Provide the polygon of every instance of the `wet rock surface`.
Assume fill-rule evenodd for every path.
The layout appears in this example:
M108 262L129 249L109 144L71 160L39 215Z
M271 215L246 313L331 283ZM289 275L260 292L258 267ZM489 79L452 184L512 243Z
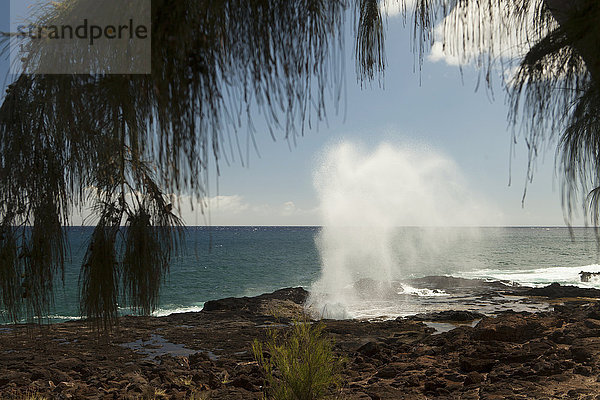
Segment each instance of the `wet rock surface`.
M482 318L486 315L480 313L468 311L446 310L446 311L418 314L405 318L414 321L421 321L444 322L448 321L451 322L462 322L471 321Z
M266 304L271 305L281 302L290 302L294 304L302 304L306 301L309 292L300 287L295 288L281 289L271 293L264 294L254 297L244 297L238 298L232 297L216 300L209 301L204 304L203 311L209 312L216 311L227 311L241 313L249 312L250 313L259 313Z
M251 344L254 339L266 340L268 329L287 329L293 318L301 313L306 292L299 287L252 298L226 299L214 302L203 312L178 314L162 317L121 317L118 328L108 335L99 335L82 321L75 321L43 327L12 326L0 334L0 399L30 390L58 399L115 399L162 398L187 399L195 392L207 399L262 399L263 376L252 355ZM484 317L474 326L462 325L448 332L438 334L422 322L407 318L383 321L324 320L327 335L334 340L336 353L345 358L342 386L337 396L346 399L597 399L600 391L600 305L593 300L581 299L577 301L556 302L552 311L535 313L507 311ZM472 317L448 310L430 318Z
M557 283L551 283L553 284L540 288L531 288L521 293L530 296L542 296L550 298L574 298L579 297L596 298L600 298L600 290L593 288L582 288L574 286L565 285L561 285Z

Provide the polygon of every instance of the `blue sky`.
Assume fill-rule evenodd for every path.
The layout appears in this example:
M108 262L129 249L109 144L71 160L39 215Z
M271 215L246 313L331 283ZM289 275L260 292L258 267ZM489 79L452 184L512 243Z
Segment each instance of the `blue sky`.
M389 18L387 29L387 60L383 89L375 83L362 88L356 81L352 43L347 44L345 113L335 114L331 106L327 125L321 124L319 129L307 132L290 151L285 140L272 141L266 130L256 132L261 157L251 153L250 166L243 168L239 163L222 167L219 183L220 207L212 207L212 224L312 225L322 223L318 210L320 202L313 184L313 174L325 149L343 141L351 141L373 150L382 142L401 145L416 142L452 159L460 170L470 191L485 199L496 213L488 219L479 221L484 225L531 226L564 226L558 182L555 173L553 148L539 157L533 183L529 184L524 208L521 203L527 170L527 149L522 139L515 145L512 160L512 185L508 186L509 178L511 132L507 122L508 108L505 104L505 94L497 77L492 100L490 93L483 89L475 90L479 73L473 67L464 67L462 77L458 68L443 61L432 62L426 59L421 72L415 71L415 60L411 47L412 30L403 26L402 18Z
M529 186L524 208L521 206L527 163L527 149L522 139L515 145L512 160L512 185L508 187L511 135L506 119L508 110L503 89L498 85L494 87L494 101L485 89L475 90L478 75L474 67L464 67L462 77L457 67L440 60L436 62L426 59L419 74L411 47L411 27L405 28L400 17L390 17L387 21L386 70L382 88L377 84L360 86L356 81L351 36L346 45L345 95L341 102L340 112L336 115L333 101L328 106L328 124L321 123L318 129L309 130L291 146L283 137L283 132L278 133L278 140L274 142L263 124L258 121L256 136L260 157L251 150L248 166L242 166L239 160L230 164L221 163L221 174L217 181L213 169L211 177L210 223L214 225L320 225L322 220L319 212L320 200L313 183L315 170L320 168L325 151L345 141L360 144L365 152L375 151L382 142L399 147L413 146L430 149L453 161L470 193L486 202L493 215L478 222L483 225L529 226L533 225L554 226L564 225L560 200L559 183L554 174L554 148L539 157L534 180ZM203 225L208 219L197 211L182 210L184 218L189 225ZM6 30L8 1L2 0L2 8L2 30ZM3 59L2 76L6 73L7 61ZM73 222L81 221L76 215ZM243 129L238 135L245 136Z

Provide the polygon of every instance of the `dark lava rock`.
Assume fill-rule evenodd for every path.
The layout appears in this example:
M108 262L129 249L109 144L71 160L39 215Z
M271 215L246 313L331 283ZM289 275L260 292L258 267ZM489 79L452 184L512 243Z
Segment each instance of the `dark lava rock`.
M366 343L357 349L357 352L363 355L363 356L372 357L380 352L380 346L375 342L371 341Z
M26 373L22 372L14 371L7 371L3 373L2 378L0 378L0 387L12 383L18 386L25 386L31 382L30 375Z
M247 378L242 376L242 377L235 378L231 383L232 386L245 389L251 392L257 391L258 390L255 385L250 382Z
M468 357L460 357L460 367L462 371L469 372L475 371L478 372L490 372L497 363L497 361L493 359L480 358Z
M527 287L520 287L515 283L507 281L489 281L481 279L474 279L460 278L449 276L427 276L427 277L411 279L406 281L410 286L417 288L425 288L433 290L441 290L452 293L462 293L471 291L475 291L481 294L486 293L490 294L495 293L521 293Z
M589 305L589 302L584 300L576 300L574 301L567 301L562 304L555 304L553 307L555 312L562 314L569 314L569 316L577 315L581 312L582 308ZM588 317L591 318L593 317Z
M269 308L304 309L299 304L307 297L304 289L287 289L254 298L230 299L208 303L207 312L178 314L166 317L120 317L120 328L102 339L81 320L42 329L17 325L11 332L2 332L0 343L0 399L11 398L30 389L49 399L114 399L143 398L154 389L159 398L185 399L193 392L209 395L214 400L259 400L263 398L264 374L251 355L254 339L264 342L269 336L267 325L284 332L291 325L280 322L270 314L256 314L249 318L252 312L268 312ZM593 399L600 390L600 382L597 378L600 355L600 305L587 299L556 307L554 312L526 313L502 313L493 318L483 318L475 328L465 324L451 331L435 335L422 323L405 319L381 321L325 320L323 334L333 341L335 354L343 359L342 386L329 394L338 398L358 400L408 400L429 398L452 399L553 399L568 398ZM187 357L167 353L149 361L145 352L124 348L122 344L139 341L147 343L151 335L159 335L171 344L185 346L193 352ZM516 289L505 286L501 291L489 290L485 285L484 293L516 293ZM439 284L476 284L440 277ZM438 320L467 318L446 312L439 314ZM219 357L216 361L208 357L209 350ZM68 343L57 339L69 338Z
M524 342L538 336L544 331L544 327L539 323L535 316L529 316L525 314L518 314L510 315L506 314L503 318L487 318L482 320L474 329L473 334L473 338L477 340L488 341L517 342Z
M484 376L480 373L476 371L472 371L467 374L467 375L464 380L464 385L466 386L474 384L478 384L484 381L485 380Z
M468 279L449 276L427 276L427 277L412 279L408 281L412 286L419 287L425 287L431 289L447 289L461 287L461 288L470 287L478 287L485 286L489 283L480 279Z
M385 379L389 379L394 378L397 376L397 369L393 366L386 366L377 372L376 376L379 378Z
M560 363L556 362L542 361L537 362L532 366L533 370L537 375L544 376L549 376L562 373L562 369Z
M587 313L587 318L598 320L600 320L600 308L599 310L597 304L593 305L592 305Z
M380 396L375 393L369 392L367 394L371 400L380 400L381 398Z
M446 381L445 381L441 379L432 379L434 380L429 380L425 382L424 387L425 392L437 392L437 390L441 388L445 388L447 385Z
M208 376L208 386L212 389L217 389L221 387L222 385L222 381L215 373L211 371Z
M539 296L551 298L570 298L577 297L600 298L600 290L592 288L583 288L567 285L563 286L558 283L552 283L551 285L541 288L532 288L521 293L530 296Z
M192 354L188 357L188 359L189 365L193 367L201 363L206 361L210 361L209 355L204 352L197 352Z
M590 272L582 271L578 274L580 275L581 282L590 282L592 278L600 275L600 272Z
M582 346L572 346L571 349L571 353L573 360L574 360L578 362L585 362L591 359L593 355L591 351L587 348Z
M445 311L428 313L418 314L412 316L406 317L406 319L414 321L431 321L435 322L450 321L456 321L460 322L465 321L471 321L485 317L483 314L475 312L450 310Z
M231 297L218 300L212 300L205 303L202 311L210 312L213 311L232 311L257 312L264 301L273 300L289 300L296 304L303 305L310 293L301 287L297 287L295 288L287 288L278 290L272 293L264 294L254 297L243 297L239 298Z
M567 334L562 330L557 330L548 335L548 339L549 339L558 344L572 344L575 339L574 335Z
M589 367L581 365L577 365L573 370L573 373L584 376L591 376L592 374L592 369Z
M595 319L587 319L584 321L584 325L588 328L591 329L600 330L600 321L599 321Z

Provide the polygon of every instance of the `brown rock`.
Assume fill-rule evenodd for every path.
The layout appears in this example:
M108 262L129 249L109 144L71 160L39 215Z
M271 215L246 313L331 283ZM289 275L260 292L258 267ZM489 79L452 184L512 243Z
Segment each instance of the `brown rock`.
M570 350L571 351L571 355L574 360L578 362L585 362L589 361L592 357L593 355L591 351L587 348L582 346L572 346Z
M480 322L474 330L473 337L475 340L490 341L515 342L520 343L538 337L544 331L544 327L534 317L525 318L521 315L502 316L495 319L491 318L485 319Z
M460 310L446 310L446 311L418 314L411 316L407 317L408 320L417 321L432 321L445 322L443 321L459 322L474 321L472 320L480 319L484 317L484 315L480 313Z
M462 371L469 372L475 371L478 372L488 372L496 365L497 361L493 359L482 358L464 357L460 357L460 367Z
M264 302L271 300L276 300L283 301L287 300L300 305L304 304L309 293L304 289L300 287L281 289L274 292L254 297L248 297L236 298L232 297L218 300L207 301L204 305L203 312L223 311L244 312L256 312L260 310L264 310L266 306Z
M236 377L231 383L231 385L235 387L242 388L251 392L259 391L259 389L251 382L245 377Z
M27 385L31 383L30 374L22 372L16 371L12 371L8 370L8 371L4 373L1 379L0 383L3 382L6 384L0 386L7 386L11 384L18 387Z
M211 389L217 389L221 387L222 387L222 380L218 377L212 372L210 372L209 375L208 380L208 384Z
M411 375L403 379L403 383L404 382L406 386L411 387L417 387L421 385L421 381L420 380L417 376L413 375Z
M397 372L396 368L392 365L387 365L382 368L377 372L376 376L383 379L390 379L396 377L397 373Z
M591 376L592 374L592 370L590 367L586 366L578 365L573 369L573 373L584 376Z
M600 321L599 321L596 319L589 319L589 318L584 321L584 324L587 328L596 330L600 330Z
M484 381L485 379L483 375L476 371L470 371L465 378L464 383L465 387L466 386L474 384L478 384Z
M445 388L447 385L446 381L441 379L430 379L432 380L427 380L424 384L424 391L427 392L436 392L439 390L437 389Z
M357 349L357 352L367 357L372 357L380 352L380 347L378 343L371 341L366 343Z
M335 354L345 358L340 397L345 399L372 398L401 400L429 398L484 399L524 398L539 399L567 398L570 390L574 397L585 399L600 393L600 382L595 379L600 351L600 338L596 335L600 321L600 307L587 301L570 302L557 311L537 314L504 313L495 318L486 318L476 327L465 326L435 336L421 323L406 320L390 321L325 321L324 334L335 341ZM117 331L101 338L80 321L53 326L40 334L16 327L12 332L3 332L0 341L0 398L11 398L11 393L37 391L48 398L77 399L110 399L141 398L153 389L165 391L165 398L184 399L193 391L201 391L216 400L260 399L264 375L252 357L251 348L254 338L264 342L268 338L266 325L273 324L272 329L288 329L288 323L263 314L269 305L291 304L284 291L275 296L231 302L230 306L241 305L245 310L219 309L209 312L179 314L166 317L122 317ZM168 352L180 344L190 349L204 349L186 358ZM117 344L137 342L141 338L145 347L132 350ZM147 342L154 335L160 335L168 344L164 346ZM69 343L57 343L54 339L69 337ZM212 351L219 360L210 361L207 351ZM149 349L153 359L147 359ZM165 354L153 356L163 350Z

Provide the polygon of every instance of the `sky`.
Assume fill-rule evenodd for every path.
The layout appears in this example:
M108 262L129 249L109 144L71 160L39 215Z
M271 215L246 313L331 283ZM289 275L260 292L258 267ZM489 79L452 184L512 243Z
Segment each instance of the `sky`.
M216 177L214 167L211 172L209 211L205 214L183 207L182 216L188 225L321 225L323 221L320 193L315 184L315 173L321 169L331 150L350 142L365 154L375 154L382 144L399 149L424 149L450 160L468 193L485 203L488 213L477 220L477 225L510 226L564 226L558 179L555 173L554 145L538 157L533 182L528 185L526 198L522 204L527 168L527 149L523 139L519 139L511 150L511 132L507 119L506 97L498 75L492 93L483 87L476 91L478 72L473 66L463 66L461 73L454 60L445 58L438 53L427 55L420 71L411 47L412 33L410 22L406 27L401 16L390 15L386 21L386 68L382 86L377 83L360 85L356 78L352 38L349 30L346 46L345 89L337 114L333 100L328 105L327 122L307 131L293 143L286 141L283 132L275 132L278 140L274 141L257 114L256 141L260 154L250 150L250 158L243 164L238 160L220 164L220 176ZM5 31L8 23L8 0L0 0L1 29ZM3 58L0 73L6 74L8 62ZM81 223L81 215L73 215L73 224ZM360 209L352 217L360 220ZM576 219L574 224L582 224L582 219ZM245 136L243 128L238 135Z

